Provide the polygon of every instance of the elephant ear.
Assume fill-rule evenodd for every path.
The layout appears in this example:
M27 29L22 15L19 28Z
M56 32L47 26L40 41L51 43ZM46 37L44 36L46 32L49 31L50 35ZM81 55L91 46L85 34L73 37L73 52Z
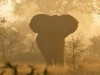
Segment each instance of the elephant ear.
M33 17L31 20L29 25L33 32L37 33L41 33L42 32L40 31L45 32L47 28L46 29L47 25L46 27L47 23L50 23L48 22L49 16L44 14L43 14L39 14L34 16Z
M62 24L62 31L65 36L66 36L76 31L76 30L78 26L78 21L73 17L69 15L63 15L60 17L60 21Z

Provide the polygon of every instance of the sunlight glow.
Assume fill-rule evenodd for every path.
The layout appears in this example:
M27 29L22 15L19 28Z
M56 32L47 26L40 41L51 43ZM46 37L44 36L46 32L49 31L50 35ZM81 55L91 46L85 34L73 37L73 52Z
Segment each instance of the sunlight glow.
M0 8L0 17L6 18L7 21L11 21L12 22L16 19L13 14L14 6L13 8L12 0L6 0L5 4L2 4Z
M100 15L93 13L94 25L99 25L100 27Z
M6 4L1 7L0 8L0 14L1 14L4 15L9 13L12 12L13 8L12 4L12 0L8 0ZM0 16L1 16L2 15L0 15Z
M16 0L17 3L21 3L21 0Z

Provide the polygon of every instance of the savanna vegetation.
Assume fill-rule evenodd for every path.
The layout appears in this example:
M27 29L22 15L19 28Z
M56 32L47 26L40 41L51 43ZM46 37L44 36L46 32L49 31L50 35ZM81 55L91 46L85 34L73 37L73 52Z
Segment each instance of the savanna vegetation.
M100 34L99 36L100 32L98 35L88 36L92 34L92 32L90 31L89 30L93 24L95 25L99 23L94 23L94 21L98 19L100 19L100 1L98 0L0 0L0 75L100 75ZM48 67L46 64L45 60L38 48L35 40L37 35L37 34L32 32L28 26L31 19L33 15L41 13L52 15L55 14L59 15L64 14L70 14L76 17L79 21L79 26L76 32L67 37L65 43L65 63L64 67L60 67L53 65ZM5 12L3 7L5 7L8 3L12 5L11 6L12 10L8 11ZM10 19L8 18L11 18L7 15L11 14L12 18ZM94 14L98 16L96 19L94 18ZM93 33L96 34L99 32L97 30L97 33ZM90 33L91 34L87 34L89 31ZM7 11L7 6L6 9Z

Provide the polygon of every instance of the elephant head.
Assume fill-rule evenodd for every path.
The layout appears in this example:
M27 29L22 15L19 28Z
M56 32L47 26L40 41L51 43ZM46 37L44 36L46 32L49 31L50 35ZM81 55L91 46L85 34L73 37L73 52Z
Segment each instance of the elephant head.
M76 30L78 26L78 22L75 18L71 16L66 14L67 15L60 15L62 16L55 15L51 16L44 14L40 14L33 16L32 20L31 20L29 25L33 32L38 33L38 35L36 39L37 44L39 48L46 60L47 64L52 64L52 61L53 59L55 64L59 64L63 65L64 61L64 39L70 34L76 31Z

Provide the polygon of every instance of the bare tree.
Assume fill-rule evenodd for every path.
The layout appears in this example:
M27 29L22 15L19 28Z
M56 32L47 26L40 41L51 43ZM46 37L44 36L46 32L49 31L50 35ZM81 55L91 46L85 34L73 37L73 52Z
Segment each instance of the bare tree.
M90 38L90 40L92 44L90 46L91 51L93 55L94 56L95 56L99 57L100 55L100 36L95 36L92 38Z
M0 18L0 48L1 46L0 50L1 49L4 61L5 61L6 57L5 50L5 45L6 33L6 29L4 27L4 23L6 22L5 18Z
M8 27L7 30L7 37L9 44L7 45L7 49L9 56L10 60L12 60L14 56L18 55L16 54L23 52L21 51L25 49L23 41L24 40L24 36L22 36L20 31L17 29L15 28L17 27L10 26L12 27Z
M75 69L76 68L76 64L81 57L83 53L87 51L88 50L85 46L83 42L83 38L82 38L81 34L78 33L77 35L73 36L71 36L70 41L69 39L66 43L66 50L65 54L66 52L66 57L68 58L65 58L69 61L69 65Z
M24 51L24 42L23 44L24 37L20 34L21 32L14 27L12 26L7 26L9 27L6 26L5 28L4 23L6 22L5 18L0 18L0 47L1 55L3 56L3 60L4 62L12 60L12 57L18 53L20 53L23 49Z

